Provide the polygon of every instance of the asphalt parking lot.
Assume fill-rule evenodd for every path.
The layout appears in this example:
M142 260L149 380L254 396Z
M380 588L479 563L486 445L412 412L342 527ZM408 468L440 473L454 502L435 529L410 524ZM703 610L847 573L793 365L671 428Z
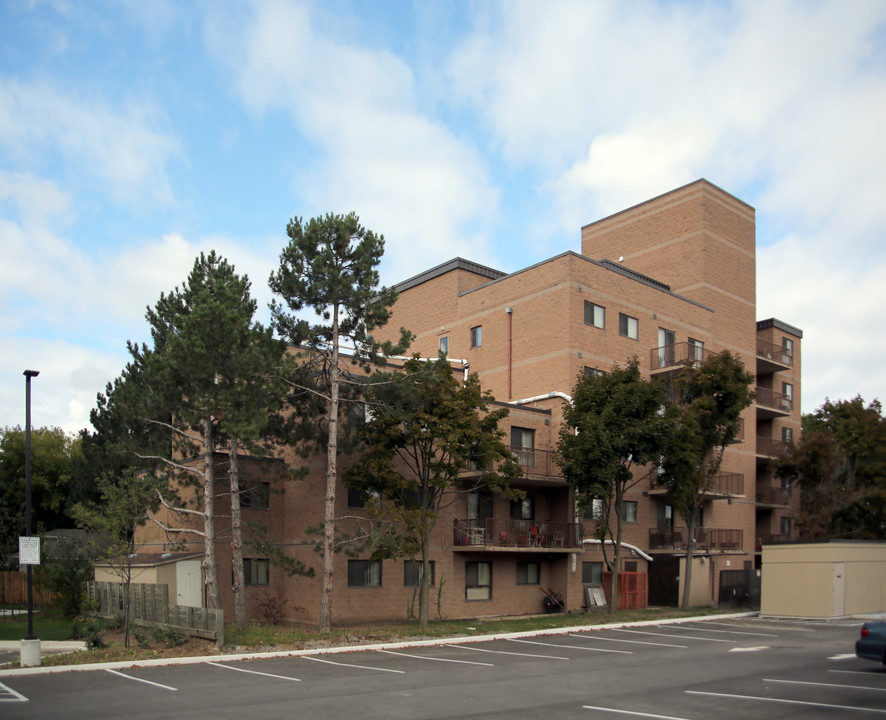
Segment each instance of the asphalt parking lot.
M186 716L190 718L408 718L412 720L454 718L554 719L635 717L698 720L710 718L857 718L886 716L886 668L854 657L853 646L861 621L790 621L751 617L727 619L715 618L680 623L585 630L530 637L510 637L342 652L244 660L218 658L198 664L104 669L76 672L30 674L0 670L0 716L6 720L22 718L146 718Z

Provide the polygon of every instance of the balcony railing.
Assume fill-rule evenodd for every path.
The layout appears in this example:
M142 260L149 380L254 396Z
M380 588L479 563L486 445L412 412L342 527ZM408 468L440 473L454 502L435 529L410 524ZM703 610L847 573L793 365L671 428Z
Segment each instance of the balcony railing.
M474 547L479 549L498 548L530 548L545 549L558 548L560 549L581 547L580 525L576 523L541 522L528 520L502 519L460 519L455 521L453 541L456 547Z
M786 413L790 413L793 409L793 401L792 397L780 392L758 386L755 389L755 395L756 405Z
M756 540L755 549L757 551L761 551L764 544L777 544L790 542L791 538L790 534L765 534L757 536Z
M732 551L742 549L743 531L739 529L722 529L701 527L694 530L695 549L702 550ZM649 550L666 550L685 551L688 543L688 532L686 527L676 527L672 528L649 528Z
M773 458L779 457L786 452L789 447L789 443L764 436L757 436L756 441L756 454Z
M714 478L711 487L704 493L707 495L741 495L744 493L743 480L744 476L742 473L720 472ZM655 492L660 495L665 489L658 481L658 475L655 471L650 474L650 492Z
M793 366L793 361L792 352L782 346L763 339L758 338L756 350L757 357L772 362L791 367Z
M791 496L791 492L790 488L777 487L773 486L757 485L756 490L756 502L763 505L786 506L790 505Z
M653 371L682 366L687 362L701 363L715 353L700 346L686 342L682 342L655 348L650 352L650 367Z
M562 471L553 459L553 451L515 446L507 446L511 453L522 468L525 476L538 476L559 479L563 477ZM501 466L501 461L495 461L492 468L496 470ZM471 466L467 471L472 472L476 471L476 467Z

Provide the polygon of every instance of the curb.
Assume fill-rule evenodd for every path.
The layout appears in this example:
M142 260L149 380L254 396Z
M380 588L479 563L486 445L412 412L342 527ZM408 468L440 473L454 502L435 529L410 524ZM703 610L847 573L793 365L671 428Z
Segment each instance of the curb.
M475 643L501 639L513 639L632 627L644 627L660 625L674 625L687 622L698 622L759 616L759 611L606 624L602 625L580 625L506 633L452 637L361 645L353 645L325 648L256 653L246 653L159 659L45 667L35 667L0 670L0 677L4 677L111 669L198 664L212 662L322 655L331 655L353 652L387 650L443 645L455 643Z

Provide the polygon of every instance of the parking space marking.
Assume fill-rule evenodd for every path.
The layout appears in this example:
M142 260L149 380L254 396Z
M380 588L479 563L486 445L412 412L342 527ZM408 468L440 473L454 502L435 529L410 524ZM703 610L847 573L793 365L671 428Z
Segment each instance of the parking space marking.
M401 670L368 666L346 663L336 662L329 660L305 655L300 657L303 659L321 663L340 666L349 668L353 668L400 674L405 674L405 671Z
M830 660L841 660L848 659L856 657L855 653L844 653L835 655L827 657Z
M548 647L554 647L568 649L573 649L597 652L623 654L633 654L632 651L584 647L584 646L563 645L550 643L544 643L536 641L523 640L511 638L506 638L507 641L512 642L530 644Z
M761 633L732 630L719 630L695 626L670 625L670 629L698 631L713 633L747 635L765 637L778 637L778 635L769 633Z
M29 702L29 699L0 682L0 702Z
M472 646L455 645L449 644L446 647L496 654L510 655L522 657L529 657L547 659L566 661L570 661L570 658L557 656L553 656L529 653L521 653L480 648Z
M793 700L778 698L721 693L686 690L685 693L693 695L698 695L743 700L752 700L775 703L842 710L848 710L881 714L886 714L886 709L871 708L815 702L811 701Z
M814 630L806 628L801 628L791 625L776 626L760 625L753 621L747 624L760 629L779 630L789 630L799 632L817 632ZM746 623L731 623L711 622L712 625L726 626L733 627L737 625L742 626Z
M886 688L877 688L866 686L860 686L840 684L830 683L824 683L808 681L799 681L779 679L764 678L763 682L803 685L808 685L820 687L870 690L876 692L886 692Z
M874 676L879 677L883 676L881 672L872 668L873 669L867 670L835 670L831 669L827 672L849 674L859 674L869 676Z
M734 644L738 641L703 637L690 636L672 635L665 633L660 633L635 630L630 630L622 628L613 628L613 632L619 632L636 634L649 635L659 637L669 637L679 639L693 639L702 641Z
M583 705L583 709L595 710L617 714L630 715L630 716L650 718L661 720L687 720L686 718L648 713L633 711L629 711L620 709L597 706Z
M106 668L105 671L111 674L130 680L138 682L171 691L177 691L177 688L155 682L132 676L126 674L112 669Z
M572 637L603 640L611 642L637 644L649 646L668 647L673 648L686 649L690 646L665 643L659 643L648 641L631 640L616 638L611 638L595 634L590 635L576 634L569 634Z
M301 682L302 679L279 675L241 668L231 666L220 663L210 661L210 662L205 663L213 666L239 672L273 678L295 682Z
M488 663L470 661L442 658L437 658L426 656L416 655L385 650L377 650L376 652L399 656L425 660L461 664L465 664L490 667L494 667L494 664Z
M754 652L758 652L769 649L769 646L755 646L753 647L740 647L732 648L728 651L731 653Z

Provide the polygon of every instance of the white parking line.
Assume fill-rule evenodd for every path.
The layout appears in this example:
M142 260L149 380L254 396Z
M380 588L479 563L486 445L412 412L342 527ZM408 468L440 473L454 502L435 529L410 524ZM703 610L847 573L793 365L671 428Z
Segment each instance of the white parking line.
M239 672L273 678L295 682L301 682L302 679L279 675L241 668L231 666L215 662L208 662L207 664L217 667Z
M452 659L440 658L403 653L385 650L377 650L377 652L399 656L431 661L446 662L460 664L478 665L479 666L494 667L495 664L470 661Z
M835 670L831 669L827 672L847 674L857 674L864 675L869 677L872 676L881 677L882 675L877 671L872 668L869 670Z
M747 635L765 637L778 637L778 635L769 633L761 633L732 630L718 630L701 627L691 626L671 625L669 628L679 630L688 630L714 633Z
M15 691L2 683L0 683L0 690L3 690L0 694L0 702L29 702L28 698ZM7 693L13 697L5 697Z
M659 643L648 641L643 641L611 638L595 634L588 635L576 634L570 634L571 637L590 639L604 640L610 642L637 644L649 646L667 647L683 649L687 649L690 646L665 643Z
M751 622L746 624L756 628L774 630L790 630L798 632L817 632L814 630L805 628L801 628L791 625L775 626L759 625L755 622ZM713 621L709 624L714 625L733 627L737 625L741 626L745 623L727 623L713 622Z
M840 684L815 682L809 681L800 681L777 679L770 679L764 678L763 682L803 685L809 685L819 687L833 688L856 689L870 690L876 692L886 692L886 688L876 688L868 686L859 686Z
M759 701L811 707L817 707L833 709L869 712L880 714L886 714L886 709L881 709L823 703L817 702L764 697L733 694L720 693L686 690L687 694L726 698L744 700L755 700Z
M680 639L692 639L710 642L715 642L735 644L738 641L703 637L689 636L671 635L664 633L660 633L634 630L630 630L622 628L614 628L613 631L627 633L649 635L659 637L668 637Z
M462 645L451 645L446 645L446 647L496 654L510 655L522 657L529 657L547 659L568 661L571 658L528 653L520 653L488 649Z
M641 712L623 710L619 709L598 706L582 705L583 709L593 710L597 710L605 712L648 718L653 718L659 720L687 720L686 718L654 714Z
M830 660L841 660L848 659L856 657L855 653L844 653L835 655L827 657Z
M530 644L548 647L554 647L568 649L575 649L596 652L626 654L633 654L632 651L628 651L586 647L582 646L564 645L534 641L523 640L510 638L505 639L511 642Z
M121 672L112 669L106 668L105 671L111 674L130 680L138 682L171 691L177 691L177 688L170 686L147 680L131 676Z
M406 671L386 668L382 668L345 663L336 662L311 656L302 656L301 659L310 660L316 662L345 667L393 673L400 674L405 674Z

